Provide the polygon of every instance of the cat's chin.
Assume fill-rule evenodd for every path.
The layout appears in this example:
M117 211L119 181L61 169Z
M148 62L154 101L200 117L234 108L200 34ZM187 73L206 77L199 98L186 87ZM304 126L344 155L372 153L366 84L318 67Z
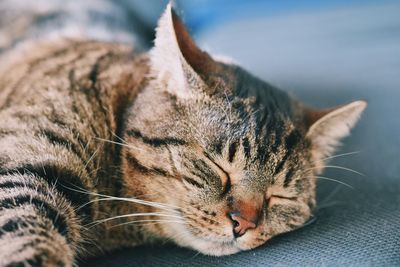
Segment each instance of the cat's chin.
M200 237L195 236L185 227L180 225L174 224L168 229L173 231L173 234L169 231L174 237L179 236L179 238L171 238L178 246L189 248L198 251L203 254L213 256L221 256L234 254L247 249L241 249L238 244L233 238L230 240L225 240L225 241L205 239Z
M220 256L229 255L237 253L241 251L241 249L235 245L235 242L228 243L216 242L200 240L195 243L190 245L191 248L196 250L206 255L215 256Z

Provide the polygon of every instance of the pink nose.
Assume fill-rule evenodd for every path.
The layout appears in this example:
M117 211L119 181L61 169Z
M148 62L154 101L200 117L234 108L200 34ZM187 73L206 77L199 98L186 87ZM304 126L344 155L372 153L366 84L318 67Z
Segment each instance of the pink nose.
M246 218L239 213L241 212L230 212L228 214L233 223L233 232L235 237L239 237L244 235L245 234L247 230L256 228L256 223L258 218Z

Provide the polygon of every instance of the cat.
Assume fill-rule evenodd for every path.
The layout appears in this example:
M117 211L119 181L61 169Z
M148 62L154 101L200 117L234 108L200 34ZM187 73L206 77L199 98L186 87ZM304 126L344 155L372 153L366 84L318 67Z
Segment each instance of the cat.
M219 256L231 254L258 247L277 235L300 227L311 217L315 204L316 176L322 172L325 163L358 120L366 105L365 101L356 101L339 107L317 110L306 106L284 92L253 76L238 65L217 60L197 46L169 3L158 22L154 46L148 53L137 53L130 45L80 38L60 38L34 41L6 51L1 62L0 84L0 266L73 266L79 258L97 255L115 249L165 241L196 250L204 254Z

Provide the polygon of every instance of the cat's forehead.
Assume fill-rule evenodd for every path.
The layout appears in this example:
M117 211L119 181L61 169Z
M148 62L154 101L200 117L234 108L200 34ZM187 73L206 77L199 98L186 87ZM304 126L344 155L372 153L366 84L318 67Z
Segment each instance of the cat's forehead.
M197 119L196 126L191 130L193 141L200 144L208 153L211 153L233 165L249 169L253 166L257 170L268 166L268 161L274 160L280 157L289 150L292 153L296 153L296 148L299 144L304 142L304 138L303 134L295 125L291 120L277 112L273 113L269 113L264 110L259 110L244 106L235 111L233 107L223 110L213 107L210 112L204 111L196 114Z
M245 97L239 97L235 95L230 95L226 93L224 97L212 98L208 98L206 101L190 103L184 107L185 111L182 119L191 121L190 125L193 129L194 136L199 140L206 138L207 143L226 142L238 142L238 140L248 140L255 143L257 138L268 139L268 135L282 135L283 131L288 131L295 128L293 118L289 115L286 107L281 107L275 102L272 104L264 100L259 96L250 95ZM177 112L182 114L182 108L176 105Z

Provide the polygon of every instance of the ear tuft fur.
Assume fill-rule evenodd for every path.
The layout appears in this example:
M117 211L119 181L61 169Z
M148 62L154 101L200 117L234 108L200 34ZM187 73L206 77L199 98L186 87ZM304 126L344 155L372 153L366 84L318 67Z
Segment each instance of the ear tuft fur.
M194 44L178 16L177 16L174 11L170 2L166 8L158 23L154 47L150 52L150 59L152 74L156 81L159 83L160 87L181 98L193 98L197 93L194 87L203 88L205 85L200 77L187 61L184 57L193 54L197 54L199 50ZM183 44L189 54L184 56L184 54L180 46L179 41Z
M315 120L309 128L307 134L307 138L313 143L313 150L319 158L327 157L333 154L336 147L340 144L340 140L348 135L360 117L367 105L366 101L356 101L338 108L330 109L325 112L308 112L308 117L312 117Z

